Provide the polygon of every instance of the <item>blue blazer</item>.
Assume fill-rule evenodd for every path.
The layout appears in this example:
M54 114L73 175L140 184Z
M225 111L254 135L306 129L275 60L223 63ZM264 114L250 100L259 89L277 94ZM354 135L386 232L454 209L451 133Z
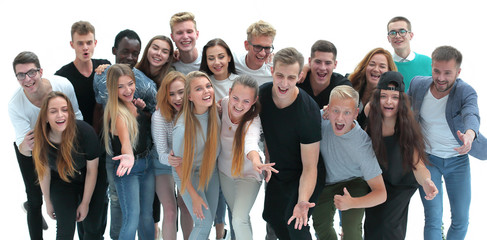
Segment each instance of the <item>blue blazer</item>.
M449 94L445 111L445 116L450 129L453 135L460 145L464 144L457 136L456 131L459 130L464 134L466 130L471 129L476 133L476 137L472 144L469 154L474 157L481 160L487 160L487 139L483 135L479 133L480 121L479 110L477 102L477 93L472 87L459 78L455 82ZM417 76L411 80L410 87L408 91L408 94L411 98L412 107L418 119L423 100L431 85L433 80L431 76Z

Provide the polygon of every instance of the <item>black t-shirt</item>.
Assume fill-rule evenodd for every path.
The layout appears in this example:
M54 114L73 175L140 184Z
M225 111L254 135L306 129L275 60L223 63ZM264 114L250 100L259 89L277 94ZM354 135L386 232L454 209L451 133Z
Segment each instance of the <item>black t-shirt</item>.
M400 145L396 135L391 136L383 137L387 154L387 167L382 164L380 166L383 172L382 174L385 184L396 187L411 188L415 189L419 186L416 180L413 172L411 168L404 169L402 161L403 161L401 153Z
M300 177L303 168L302 164L300 144L308 144L321 141L321 118L319 109L317 104L306 92L299 88L299 93L295 101L289 106L282 109L277 108L272 98L272 90L273 82L263 84L260 88L259 101L261 102L262 108L260 115L266 144L270 157L270 162L276 162L275 168L280 171L278 174L273 174L273 178L283 182L294 181Z
M134 156L148 150L152 147L151 123L151 119L149 111L145 111L138 110L137 123L138 121L139 132L138 141L135 149L133 150ZM118 136L114 135L111 139L112 148L113 156L121 155L121 148L122 148L120 140Z
M99 157L101 151L100 146L97 135L92 127L87 123L81 120L76 120L76 133L75 140L72 153L72 158L74 167L77 172L76 172L74 177L70 177L71 182L77 182L79 183L84 182L86 174L86 161L90 161L94 159ZM50 146L48 153L48 160L50 169L56 172L59 172L57 168L57 157L59 153L58 150ZM55 148L59 148L59 144L54 144Z
M313 100L317 103L319 108L323 108L323 106L328 105L329 101L330 94L334 87L341 85L345 85L352 86L351 82L345 77L338 73L333 72L331 77L329 86L322 91L317 95L315 96L312 89L310 81L310 78L311 72L309 72L306 77L304 81L296 85L301 88L308 93Z
M69 63L58 70L55 74L67 78L71 82L74 88L77 100L78 100L79 108L83 115L84 120L91 125L93 125L93 114L96 103L94 91L93 87L94 71L99 65L106 64L110 64L109 60L101 59L92 59L93 67L93 71L89 77L86 77L81 74L76 67L73 62Z

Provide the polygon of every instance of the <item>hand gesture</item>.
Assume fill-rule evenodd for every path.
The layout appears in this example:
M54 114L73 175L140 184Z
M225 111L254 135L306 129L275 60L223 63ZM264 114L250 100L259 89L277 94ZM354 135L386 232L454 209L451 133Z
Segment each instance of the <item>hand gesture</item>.
M221 104L222 100L221 98L219 101L218 100L216 104L217 110L217 111L220 117L222 116L222 108Z
M109 68L107 67L111 65L108 64L101 64L103 65L99 65L95 70L95 73L98 75L100 75L104 72L106 68Z
M134 156L131 154L124 154L111 158L114 160L120 160L120 163L118 169L117 167L116 175L120 177L121 177L126 174L129 175L134 164Z
M89 204L86 204L82 202L78 207L76 213L76 221L78 222L82 222L86 217L88 213L89 209Z
M346 188L343 189L344 193L343 195L335 195L334 198L334 203L336 208L342 211L344 211L352 208L353 204L353 199Z
M205 202L197 193L195 197L192 197L192 206L194 215L196 215L197 219L205 219L202 208L203 207L206 209L208 209L208 207Z
M174 156L174 151L173 153L172 149L168 156L168 163L173 167L178 167L182 162L182 158L180 157Z
M146 106L145 102L141 99L139 98L135 99L135 97L132 101L135 106L140 109L143 110Z
M424 186L422 186L425 193L425 198L426 200L430 200L434 199L438 192L437 188L434 183L430 178L426 178L425 181Z
M299 201L295 206L293 212L293 214L288 221L287 224L290 225L293 220L297 220L295 222L294 228L297 229L301 230L303 226L307 226L308 222L308 214L309 208L315 207L315 203L310 203L306 201Z
M259 161L253 161L253 169L259 173L260 174L262 174L264 170L265 180L268 183L272 175L272 172L276 173L276 174L280 172L271 166L274 166L275 164L276 163L272 163L264 164Z
M465 134L457 130L457 135L460 140L464 143L463 145L457 148L454 148L455 151L462 155L467 154L471 149L472 143L474 139L475 135L475 133L472 134L473 131L471 130L467 130L465 133Z

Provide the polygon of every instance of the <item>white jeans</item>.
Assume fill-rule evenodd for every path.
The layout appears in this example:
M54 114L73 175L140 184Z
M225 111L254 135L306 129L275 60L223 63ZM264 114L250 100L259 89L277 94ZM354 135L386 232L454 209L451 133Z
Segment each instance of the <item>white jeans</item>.
M252 228L249 214L257 196L262 182L254 178L231 178L221 172L219 174L221 188L228 205L232 213L232 223L236 239L252 239Z

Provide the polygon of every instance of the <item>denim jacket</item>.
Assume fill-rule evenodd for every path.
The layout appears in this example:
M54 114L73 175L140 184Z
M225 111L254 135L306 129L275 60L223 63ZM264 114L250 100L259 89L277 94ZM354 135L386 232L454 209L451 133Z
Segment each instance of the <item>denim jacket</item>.
M458 78L455 82L449 94L445 111L445 116L450 129L453 135L459 144L463 146L463 142L457 136L456 131L459 130L464 134L466 130L471 129L475 132L476 136L472 144L469 154L478 159L483 160L487 160L487 139L483 135L479 133L480 121L479 110L477 102L477 93L470 85ZM411 98L412 107L418 118L423 101L423 100L431 85L433 80L431 76L418 76L412 79L408 93Z

